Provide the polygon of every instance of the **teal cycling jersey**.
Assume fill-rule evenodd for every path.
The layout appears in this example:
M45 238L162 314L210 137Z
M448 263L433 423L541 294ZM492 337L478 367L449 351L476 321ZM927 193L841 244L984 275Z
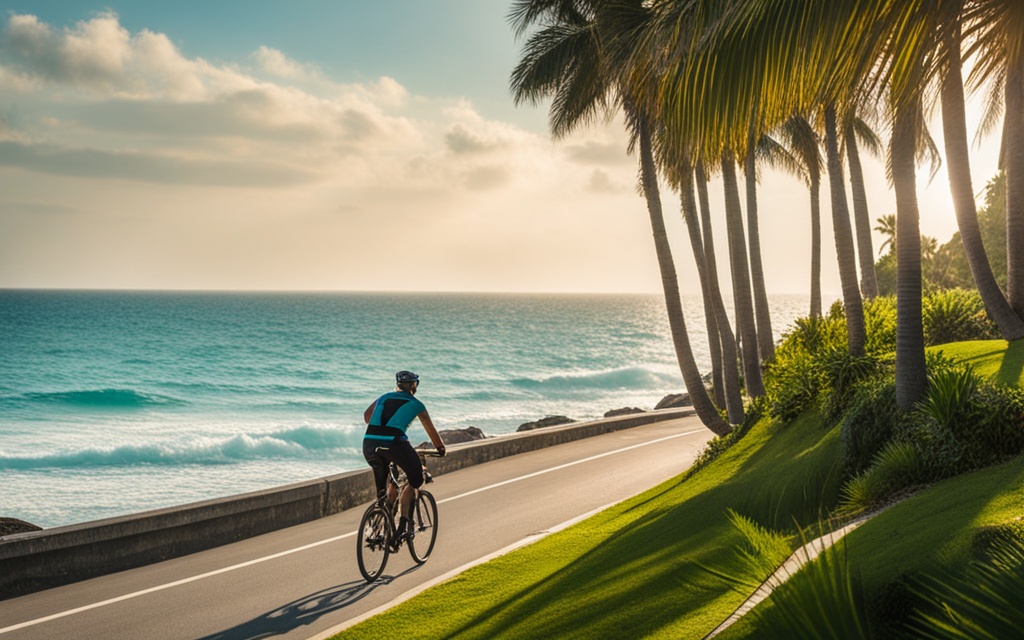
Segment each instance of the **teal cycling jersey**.
M378 398L364 438L375 440L392 441L397 438L407 440L406 433L409 425L425 408L424 404L415 398L412 394L402 391L396 391L385 394Z

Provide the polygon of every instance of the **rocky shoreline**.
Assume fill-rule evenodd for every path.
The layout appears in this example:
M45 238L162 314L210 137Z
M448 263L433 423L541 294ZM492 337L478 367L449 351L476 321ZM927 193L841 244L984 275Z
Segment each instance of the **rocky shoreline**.
M461 429L440 430L438 433L445 444L450 445L490 438L478 428L473 426ZM519 425L515 432L521 432L573 423L574 419L561 415L553 415ZM682 408L693 406L687 393L667 394L653 409ZM634 407L624 407L605 412L602 417L607 418L638 413L645 413L645 409ZM417 449L431 449L433 445L429 442L423 442L416 446Z

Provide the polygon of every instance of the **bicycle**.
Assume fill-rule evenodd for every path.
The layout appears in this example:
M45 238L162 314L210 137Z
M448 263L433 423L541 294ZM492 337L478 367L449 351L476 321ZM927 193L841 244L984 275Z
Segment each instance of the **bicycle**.
M367 581L373 583L382 573L390 556L401 548L402 540L398 535L395 519L398 514L400 501L399 497L407 481L395 463L389 463L386 487L364 513L360 522L357 539L357 556L360 572ZM417 564L423 564L431 555L437 536L437 504L432 494L421 487L417 492L412 512L414 535L407 540L411 556ZM425 464L425 456L439 457L439 453L420 451L419 456L424 469L424 485L434 481Z

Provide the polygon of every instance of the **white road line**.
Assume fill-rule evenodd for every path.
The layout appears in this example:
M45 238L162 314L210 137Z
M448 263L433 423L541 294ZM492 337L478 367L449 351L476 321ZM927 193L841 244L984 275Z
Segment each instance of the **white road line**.
M227 567L123 595L117 597L6 627L0 629L0 635L109 605L240 569L303 551L353 536L357 533L353 531L348 533L336 536ZM521 476L483 487L438 501L439 505L509 484L605 457L632 450L637 448L696 433L705 429L695 429L611 451Z
M642 447L706 430L701 428L641 443L613 451L607 452L546 469L483 487L438 501L438 505L478 493L548 473L620 453Z

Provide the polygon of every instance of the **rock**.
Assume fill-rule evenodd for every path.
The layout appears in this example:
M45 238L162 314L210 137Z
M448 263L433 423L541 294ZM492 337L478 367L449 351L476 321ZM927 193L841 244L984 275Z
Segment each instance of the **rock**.
M682 393L680 394L670 394L664 397L655 407L655 409L676 408L689 407L693 405L687 393Z
M13 518L0 517L0 537L20 533L42 530L42 527L37 526L19 519Z
M460 429L440 430L438 434L446 445L456 444L483 439L487 437L478 427L471 426L466 428ZM428 441L417 445L416 449L433 449L433 444Z
M646 411L640 408L632 407L624 407L617 409L611 410L605 413L604 416L606 418L639 413L643 413Z
M517 432L527 431L547 427L571 423L576 421L565 416L548 416L540 420L534 422L530 422L522 424L517 428Z

